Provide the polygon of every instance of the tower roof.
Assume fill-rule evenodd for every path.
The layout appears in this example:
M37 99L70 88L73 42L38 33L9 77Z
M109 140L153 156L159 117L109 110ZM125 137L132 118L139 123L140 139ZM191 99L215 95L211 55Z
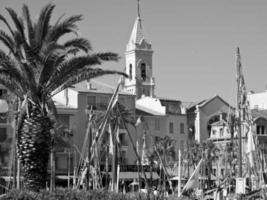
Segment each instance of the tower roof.
M132 50L138 48L142 48L151 49L151 44L145 39L140 16L137 16L137 17L134 24L129 41L127 45L127 51L130 50ZM142 45L143 42L145 42L146 43Z
M141 20L142 19L138 16L135 21L132 32L130 37L129 44L130 42L135 44L136 43L140 44L142 40L143 38L144 40L144 36L142 28Z

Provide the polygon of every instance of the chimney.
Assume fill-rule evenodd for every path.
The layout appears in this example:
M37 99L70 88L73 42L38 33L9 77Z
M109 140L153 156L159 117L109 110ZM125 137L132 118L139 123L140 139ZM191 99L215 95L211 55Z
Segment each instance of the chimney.
M86 83L87 89L91 90L90 89L92 88L92 84L88 79Z
M223 121L223 115L222 111L219 115L220 117L220 121Z

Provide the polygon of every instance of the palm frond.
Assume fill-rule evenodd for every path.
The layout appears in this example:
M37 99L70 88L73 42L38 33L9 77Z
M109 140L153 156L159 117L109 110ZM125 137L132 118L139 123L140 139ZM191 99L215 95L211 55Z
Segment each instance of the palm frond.
M22 12L26 22L28 33L28 39L31 46L35 46L34 35L33 23L32 22L29 10L27 5L24 4L22 10Z
M82 20L82 15L75 15L68 18L61 22L58 22L56 25L52 26L46 38L46 39L48 42L53 41L58 41L59 38L68 33L72 33L71 32L75 33L77 28L77 26L75 23Z
M3 21L5 23L9 30L12 35L13 35L13 31L11 27L5 18L6 17L3 17L0 13L0 21Z
M0 40L9 50L11 52L15 55L16 55L15 47L15 43L13 39L5 32L1 30L0 31Z
M23 88L21 87L21 83L16 80L8 74L2 73L0 73L0 84L1 84L7 88L8 88L9 91L14 94L18 96L18 97L22 97L23 95L24 93L25 95Z
M6 70L10 71L11 74L13 74L19 78L17 79L23 79L23 76L22 78L21 73L19 69L18 69L16 64L15 61L12 60L5 52L0 49L0 67Z
M50 54L44 59L44 64L42 69L40 73L39 82L38 80L39 86L44 86L45 84L49 79L56 69L58 65L64 61L66 55L65 54L61 54L54 52Z
M11 8L6 8L6 9L11 17L11 19L12 19L17 30L21 35L23 39L25 39L24 28L23 20L17 16L17 13Z
M71 48L75 47L76 48L80 49L87 53L89 50L93 50L92 49L90 42L87 39L83 38L75 38L73 39L68 41L63 44L64 47L68 49Z
M110 52L106 52L104 53L97 53L92 55L92 56L96 56L97 57L103 61L118 61L120 58L118 54Z
M58 52L58 51L62 52L66 50L65 49L64 46L55 42L51 42L49 43L45 43L43 44L41 49L39 53L39 54L43 60L43 61L47 59L44 59L52 53Z
M53 10L55 7L56 6L52 4L48 4L42 9L40 15L39 13L39 18L36 26L35 37L36 42L38 43L40 47L43 45L41 45L49 29L49 24Z
M54 82L53 86L49 88L48 93L52 92L52 96L73 85L82 81L87 80L94 78L100 77L100 76L113 74L121 75L125 76L125 73L113 70L105 70L98 68L93 68L95 69L90 68L89 69L85 69L77 71L76 74L74 73L69 74L68 76L62 77L56 82Z
M72 71L75 71L84 68L89 67L95 65L99 65L103 62L101 61L109 61L113 60L116 61L119 59L117 54L107 52L109 53L95 54L94 54L86 56L79 56L72 58L69 60L67 60L60 65L58 67L56 72L51 76L51 80L57 79L55 78L58 76L65 76L70 73L71 75Z

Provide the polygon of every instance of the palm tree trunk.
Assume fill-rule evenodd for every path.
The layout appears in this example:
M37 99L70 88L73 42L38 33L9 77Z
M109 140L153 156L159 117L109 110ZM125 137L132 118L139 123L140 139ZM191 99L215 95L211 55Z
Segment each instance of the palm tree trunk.
M50 151L51 143L51 137L50 132L51 126L51 122L48 116L41 111L36 105L32 105L29 109L29 115L25 116L21 124L18 128L18 139L17 144L18 158L20 159L24 173L24 185L25 189L33 191L38 191L41 189L45 188L47 180L47 169Z
M55 151L53 145L51 151L50 156L50 160L51 168L50 166L51 170L50 183L50 190L52 193L55 189Z

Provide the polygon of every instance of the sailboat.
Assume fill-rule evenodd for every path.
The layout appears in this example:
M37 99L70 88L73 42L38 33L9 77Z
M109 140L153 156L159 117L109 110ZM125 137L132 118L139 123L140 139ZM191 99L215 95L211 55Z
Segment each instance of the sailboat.
M242 71L241 58L239 48L237 48L236 54L237 58L236 62L237 74L237 107L235 116L228 128L230 129L234 126L234 138L231 139L231 143L236 146L238 157L237 168L235 169L235 173L227 177L214 187L204 191L199 182L198 174L200 173L201 165L205 165L205 160L202 158L196 167L193 173L182 190L182 195L191 190L195 190L191 194L197 199L207 199L220 200L224 198L233 199L267 199L265 183L264 182L264 168L263 164L265 163L263 153L258 147L259 146L259 142L255 133L254 123L248 101L243 72ZM198 191L202 191L199 194Z

